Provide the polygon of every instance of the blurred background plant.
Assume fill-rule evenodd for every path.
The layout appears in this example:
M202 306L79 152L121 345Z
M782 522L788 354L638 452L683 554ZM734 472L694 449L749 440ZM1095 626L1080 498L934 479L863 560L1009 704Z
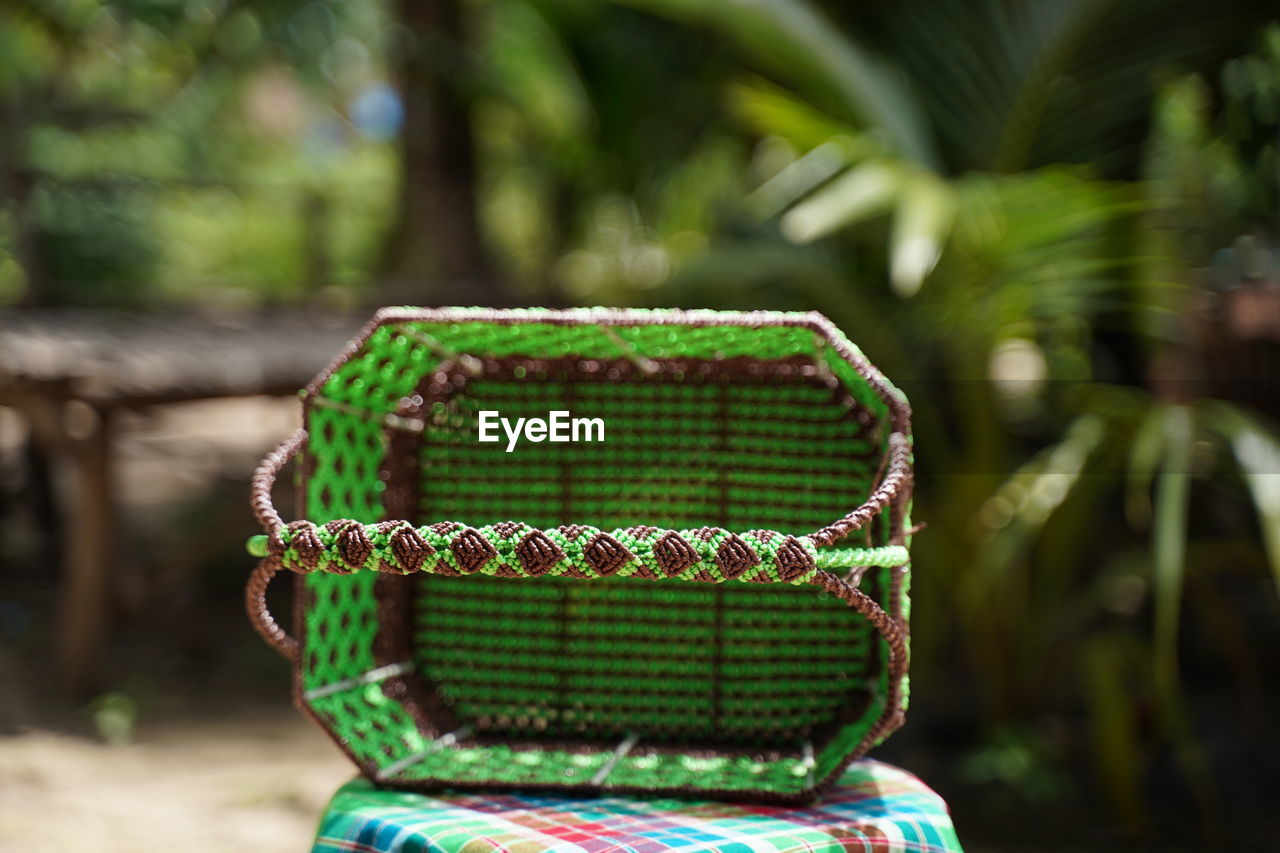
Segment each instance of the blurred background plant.
M821 310L843 328L912 398L920 454L914 628L914 722L884 753L926 773L953 801L961 831L999 848L1072 839L1145 834L1158 843L1245 826L1260 839L1280 766L1269 721L1278 713L1280 582L1280 255L1275 247L1280 175L1280 28L1261 4L1232 0L1210 6L1158 0L813 3L800 0L634 0L609 5L579 0L341 3L318 0L127 2L50 0L0 4L0 155L6 204L0 222L0 301L16 305L245 311L269 307L347 311L382 303L666 305Z

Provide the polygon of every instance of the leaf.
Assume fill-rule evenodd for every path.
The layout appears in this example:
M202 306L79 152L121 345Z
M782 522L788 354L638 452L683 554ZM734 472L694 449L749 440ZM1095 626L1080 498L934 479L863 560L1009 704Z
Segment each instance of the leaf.
M1150 489L1165 443L1162 416L1162 410L1157 408L1148 412L1137 429L1130 447L1128 469L1126 479L1125 510L1128 522L1136 527L1145 527L1150 521L1152 511Z
M1089 460L1108 435L1106 422L1097 414L1085 414L1077 417L1068 425L1060 442L1041 451L1013 473L977 511L977 519L989 532L978 570L966 575L966 606L974 613L979 612L992 592L1006 577L1017 557L1023 553L1051 516L1067 499L1079 482Z
M1176 685L1163 686L1158 682L1159 674L1157 669L1157 680L1154 699L1161 727L1169 744L1173 747L1174 757L1195 797L1207 826L1216 818L1218 794L1213 771L1200 740L1197 736L1181 692Z
M903 189L895 216L890 248L891 254L890 270L893 289L901 297L910 297L918 292L925 278L936 266L951 228L956 206L955 193L945 182L930 174L922 172L911 179Z
M792 162L763 184L748 199L748 204L761 219L771 218L840 172L847 164L844 154L836 143L828 142L820 145Z
M1276 15L1266 4L1229 0L1216 4L1177 3L1170 0L1021 0L1014 2L936 0L919 4L862 4L846 19L861 31L876 33L876 44L897 61L930 123L942 157L954 174L976 169L1011 169L1057 162L1096 162L1111 175L1136 174L1147 132L1153 80L1159 80L1162 69L1180 69L1210 74L1226 59L1248 50L1262 23Z
M1115 634L1099 634L1089 639L1081 648L1078 659L1083 697L1087 706L1094 759L1102 786L1113 807L1134 830L1142 827L1145 811L1142 803L1140 781L1143 762L1134 716L1132 676L1130 672L1131 642L1126 636Z
M1153 533L1153 585L1155 605L1154 644L1154 665L1157 684L1162 692L1171 693L1177 680L1177 643L1180 603L1184 571L1190 484L1191 449L1193 434L1191 413L1187 406L1175 405L1167 408L1163 415L1165 447L1164 463L1157 476L1155 496Z
M740 43L801 86L830 93L844 105L849 117L878 130L903 158L931 169L940 166L928 125L914 96L899 73L828 20L816 6L804 0L625 0L630 5L693 23L709 24Z
M1067 70L1078 48L1088 36L1103 8L1108 4L1103 0L1074 0L1068 3L1049 4L1042 1L1030 7L1036 11L1050 14L1038 16L1047 20L1047 26L1036 27L1041 38L1022 71L1016 94L1009 105L999 137L1000 144L995 156L995 167L1001 171L1024 167L1041 125L1043 115L1062 76Z
M1274 434L1238 408L1224 403L1215 403L1212 410L1216 424L1223 430L1231 443L1231 447L1258 514L1264 547L1277 588L1280 593L1280 442Z
M898 190L901 178L897 171L881 161L869 161L849 170L790 210L781 220L781 230L786 237L795 243L807 243L826 235L841 227L852 224L889 209Z
M737 82L729 87L727 97L729 109L749 128L758 133L782 137L805 152L837 138L851 142L856 137L863 157L875 153L887 153L886 145L863 134L861 129L852 124L838 120L793 94L760 78L751 77Z

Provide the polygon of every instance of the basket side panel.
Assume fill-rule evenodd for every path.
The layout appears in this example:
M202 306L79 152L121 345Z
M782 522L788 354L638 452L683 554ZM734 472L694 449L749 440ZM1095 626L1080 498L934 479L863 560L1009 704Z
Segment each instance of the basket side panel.
M374 588L378 575L366 572L344 575L317 572L304 577L302 628L303 654L299 676L299 696L312 714L367 773L425 744L413 719L400 704L383 693L380 681L364 681L380 667L374 652L379 627ZM307 517L318 524L343 517L371 523L383 517L382 484L378 475L385 448L382 426L356 413L312 406L307 411L309 438L305 456L304 497Z

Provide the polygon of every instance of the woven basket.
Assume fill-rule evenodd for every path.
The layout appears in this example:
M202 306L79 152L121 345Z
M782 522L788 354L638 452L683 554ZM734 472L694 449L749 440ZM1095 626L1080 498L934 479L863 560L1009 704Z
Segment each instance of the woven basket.
M906 707L908 538L911 456L908 403L831 323L820 315L694 311L418 309L384 309L304 392L304 429L266 458L254 480L254 508L268 534L250 545L264 559L248 583L248 608L258 631L295 663L295 700L373 781L408 788L504 788L667 793L798 803L810 799L860 755L900 725ZM488 409L512 421L562 410L605 423L604 442L478 442L478 415ZM291 456L301 454L299 496L307 520L285 524L271 504L271 484ZM265 608L266 583L282 568L298 573L294 633L288 636Z

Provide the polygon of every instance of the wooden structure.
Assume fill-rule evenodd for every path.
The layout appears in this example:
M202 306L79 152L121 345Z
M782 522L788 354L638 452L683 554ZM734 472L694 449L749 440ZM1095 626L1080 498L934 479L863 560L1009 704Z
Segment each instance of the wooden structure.
M114 415L119 411L189 401L262 395L293 395L351 335L357 324L350 320L301 312L221 318L193 314L0 310L0 405L18 411L28 424L33 441L60 467L65 466L73 484L59 510L67 530L56 633L58 670L70 690L84 689L109 631L111 558L116 515L112 473L112 436Z

